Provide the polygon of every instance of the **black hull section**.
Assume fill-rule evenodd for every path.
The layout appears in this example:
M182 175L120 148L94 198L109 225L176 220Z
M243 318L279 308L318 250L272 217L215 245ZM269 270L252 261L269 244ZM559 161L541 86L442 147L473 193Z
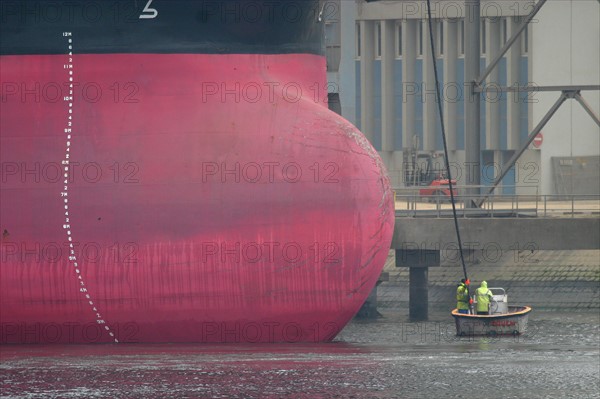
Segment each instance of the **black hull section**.
M76 33L77 41L74 45L78 53L187 53L210 54L280 54L299 53L323 55L322 39L323 25L319 20L319 1L314 0L276 1L222 1L168 0L86 1L0 1L0 19L1 23L0 54L5 55L42 54L63 54L65 50L64 43L56 39L58 33L65 31Z

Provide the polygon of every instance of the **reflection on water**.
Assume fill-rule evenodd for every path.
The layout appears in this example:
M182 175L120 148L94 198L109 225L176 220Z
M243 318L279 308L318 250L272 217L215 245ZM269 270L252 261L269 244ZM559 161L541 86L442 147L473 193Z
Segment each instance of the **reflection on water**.
M518 398L600 398L600 322L598 314L561 314L535 312L531 314L528 334L519 337L461 338L455 336L453 319L447 314L434 314L431 322L411 323L404 321L404 316L395 314L371 323L352 322L333 343L302 345L90 345L68 346L1 346L0 384L2 397L46 398L51 397L123 397L296 398L328 398L335 397L374 398L451 398L455 397Z

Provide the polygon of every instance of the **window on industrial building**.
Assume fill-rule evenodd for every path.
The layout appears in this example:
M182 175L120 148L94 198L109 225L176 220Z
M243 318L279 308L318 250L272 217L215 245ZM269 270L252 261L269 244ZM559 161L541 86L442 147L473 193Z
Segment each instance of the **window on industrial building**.
M522 44L522 54L524 55L528 55L529 37L529 28L527 25L521 34Z
M487 45L486 41L487 37L486 38L487 29L486 18L482 18L480 24L480 30L481 48L480 46L481 51L481 55L486 55Z
M360 23L357 23L356 26L356 39L355 48L356 58L359 58L361 55L361 27Z
M465 54L465 28L464 19L461 19L458 25L458 38L459 56L464 56Z
M399 20L396 25L396 57L401 59L402 55L402 24Z
M443 20L438 20L437 25L437 52L439 57L443 57L444 53L444 24Z
M423 24L421 20L420 19L417 23L417 55L421 57L423 56L424 45L423 40Z
M375 24L375 45L376 53L375 55L377 59L380 59L382 54L382 25L380 22Z

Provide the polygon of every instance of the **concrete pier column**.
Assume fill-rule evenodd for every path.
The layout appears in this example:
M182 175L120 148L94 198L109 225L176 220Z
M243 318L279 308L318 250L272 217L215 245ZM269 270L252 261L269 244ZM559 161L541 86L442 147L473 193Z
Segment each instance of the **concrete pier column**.
M375 286L369 295L359 311L356 316L357 318L368 319L375 319L382 316L377 310L378 302L377 289L380 284L385 281L389 281L389 272L382 272Z
M440 250L416 249L408 248L396 250L396 267L409 267L409 317L411 321L423 321L428 319L428 267L440 267Z
M428 268L426 267L418 268L414 267L409 269L409 318L413 321L420 321L428 319Z

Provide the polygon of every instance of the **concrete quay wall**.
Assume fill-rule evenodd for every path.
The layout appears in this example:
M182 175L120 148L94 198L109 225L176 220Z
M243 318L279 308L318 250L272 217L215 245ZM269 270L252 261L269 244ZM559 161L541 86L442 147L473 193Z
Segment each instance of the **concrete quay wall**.
M537 309L586 310L598 311L600 307L600 250L562 250L514 249L501 253L489 254L482 256L481 252L471 254L467 260L467 271L472 283L472 290L476 289L482 280L486 280L489 287L503 287L507 292L510 305L529 305ZM463 276L463 271L459 261L450 255L446 259L442 254L441 267L430 267L428 272L429 284L429 309L451 309L455 307L455 292L457 284ZM393 309L408 308L409 294L409 268L395 267L395 253L391 250L385 269L389 274L389 280L380 284L377 291L378 308L382 309L389 308Z
M600 218L463 218L458 220L462 240L464 244L470 243L474 244L474 249L489 247L495 247L504 250L518 250L526 247L530 247L536 250L581 250L600 249ZM396 217L394 234L391 248L397 249L443 249L457 246L457 242L453 218L412 218Z

